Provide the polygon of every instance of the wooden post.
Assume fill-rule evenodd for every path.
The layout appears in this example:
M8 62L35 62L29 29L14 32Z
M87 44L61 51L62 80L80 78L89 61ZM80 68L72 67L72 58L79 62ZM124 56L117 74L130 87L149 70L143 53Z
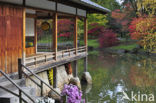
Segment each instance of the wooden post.
M25 66L25 59L26 55L25 50L26 52L25 45L25 40L26 26L26 10L27 9L23 8L23 30L22 43L23 50L22 51L22 62Z
M37 52L37 24L36 26L37 22L37 20L38 19L34 18L35 19L34 26L35 27L34 30L35 28L34 32L35 34L34 41L35 51L35 55Z
M77 61L72 62L74 63L73 74L74 78L75 77L79 76L76 74L78 73L77 68Z
M74 20L74 43L75 53L77 56L77 46L78 48L77 41L77 27L78 21L78 17L76 16Z
M84 43L86 47L86 53L87 51L88 42L87 44L88 37L88 23L87 18L84 18Z
M54 30L53 39L53 50L55 53L55 60L57 60L57 29L58 31L57 27L58 15L56 12L54 15L53 26Z
M57 88L57 68L55 68L57 67L53 68L53 88Z
M19 79L22 79L22 64L21 66L22 62L22 59L20 57L18 60L18 73Z
M87 72L88 66L88 59L87 55L84 59L84 72Z

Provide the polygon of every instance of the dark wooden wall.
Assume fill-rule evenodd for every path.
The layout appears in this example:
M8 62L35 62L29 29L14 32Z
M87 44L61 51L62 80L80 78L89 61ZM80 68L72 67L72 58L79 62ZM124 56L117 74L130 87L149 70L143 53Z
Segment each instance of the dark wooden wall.
M18 71L18 58L21 58L22 56L22 43L23 25L23 12L22 8L17 7L9 5L0 5L0 69L1 69L5 72L9 74Z

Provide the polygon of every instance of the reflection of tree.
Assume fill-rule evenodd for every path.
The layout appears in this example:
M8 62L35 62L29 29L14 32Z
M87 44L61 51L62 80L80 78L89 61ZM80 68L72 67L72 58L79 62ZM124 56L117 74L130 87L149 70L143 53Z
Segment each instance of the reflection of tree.
M149 87L154 85L155 84L154 77L152 80L152 77L151 79L149 75L153 72L151 71L147 71L144 69L139 68L139 70L137 67L133 66L132 65L131 70L129 76L130 79L132 84L135 86L140 87Z
M131 81L132 85L139 87L145 88L149 87L153 87L156 83L156 78L154 66L153 64L156 64L152 62L151 59L146 59L141 61L140 61L136 67L135 65L131 66L131 67L129 75L129 77Z

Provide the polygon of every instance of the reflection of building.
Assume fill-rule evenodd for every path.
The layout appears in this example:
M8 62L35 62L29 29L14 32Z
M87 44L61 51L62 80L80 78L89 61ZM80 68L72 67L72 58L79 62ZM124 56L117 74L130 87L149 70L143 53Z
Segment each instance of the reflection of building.
M111 11L98 5L94 3L89 0L67 0L69 1L63 0L8 0L0 0L0 70L8 74L12 77L16 78L18 73L21 80L22 76L22 69L26 69L25 66L29 69L34 73L38 73L41 78L48 82L47 78L45 76L50 68L55 68L53 69L54 79L53 77L54 83L54 87L57 87L57 78L56 73L58 73L57 68L59 66L72 62L74 63L73 73L74 77L77 77L77 60L84 58L85 62L85 71L87 71L87 34L88 36L87 27L87 13L101 13L105 14ZM53 24L52 45L52 52L37 52L37 38L36 21L39 19L52 19L53 21L52 26ZM58 20L63 18L70 19L74 19L74 31L73 48L60 51L58 51L57 44L57 34L58 29L57 24ZM79 17L84 21L84 46L78 48L77 41L77 26ZM0 81L4 83L5 78L4 77L5 74L2 73ZM43 88L39 81L37 81L39 86L42 90ZM28 46L26 46L26 40L28 40ZM0 85L2 89L6 85ZM45 84L42 81L41 84ZM26 71L26 74L29 75ZM32 76L35 77L35 74ZM23 65L22 67L21 62Z

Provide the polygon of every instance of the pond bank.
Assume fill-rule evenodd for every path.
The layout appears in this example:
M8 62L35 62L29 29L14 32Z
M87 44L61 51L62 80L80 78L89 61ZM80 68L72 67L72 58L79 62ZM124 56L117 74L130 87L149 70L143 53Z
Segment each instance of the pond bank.
M104 52L115 54L113 53L118 54L122 54L126 53L135 54L146 55L151 56L149 55L154 56L156 55L156 53L151 53L143 49L144 48L140 46L135 42L137 41L123 41L125 42L121 41L120 40L119 44L111 47L106 47L100 48L99 46L95 46L90 44L90 46L88 46L88 50L91 52L88 54L94 54L98 52L96 51L106 51Z

